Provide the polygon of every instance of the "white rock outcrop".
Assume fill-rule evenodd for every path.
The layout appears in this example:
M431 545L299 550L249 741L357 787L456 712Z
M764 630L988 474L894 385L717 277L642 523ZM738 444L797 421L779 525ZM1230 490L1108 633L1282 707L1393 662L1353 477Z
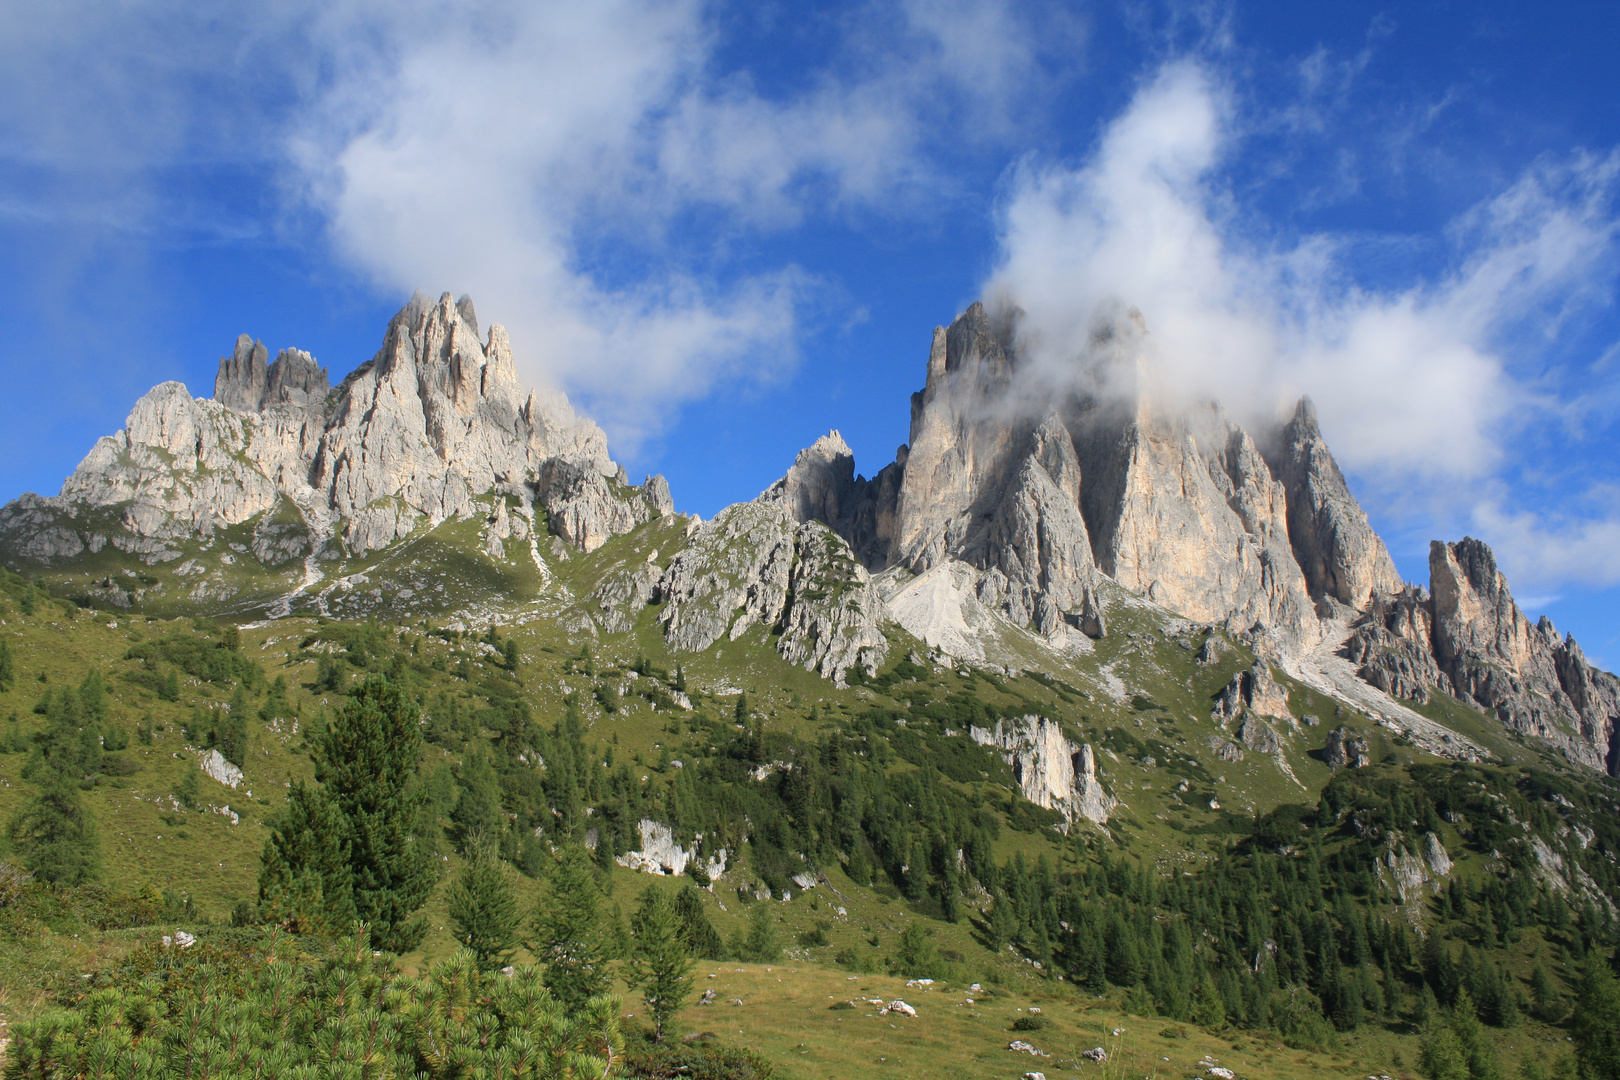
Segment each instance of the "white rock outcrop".
M996 748L1011 766L1023 796L1037 805L1061 812L1070 823L1079 817L1103 825L1118 803L1106 792L1096 774L1096 757L1090 744L1076 744L1069 740L1057 723L1043 716L1029 715L1013 721L999 720L993 729L972 726L968 734L975 743Z
M617 861L619 865L641 872L672 876L685 875L690 865L699 864L711 880L717 879L724 873L727 863L727 853L723 848L707 860L701 860L696 844L686 849L677 844L670 826L652 819L642 819L638 826L641 842L640 848L618 856Z
M199 757L199 768L205 775L234 790L242 781L244 777L242 770L228 760L216 749L210 749Z
M776 649L789 661L838 681L855 666L873 674L887 653L887 640L879 629L884 606L867 573L842 538L820 522L797 522L776 498L763 497L755 502L730 506L703 525L665 570L656 592L665 605L659 616L669 645L679 651L701 651L723 638L735 641L756 624L779 632Z

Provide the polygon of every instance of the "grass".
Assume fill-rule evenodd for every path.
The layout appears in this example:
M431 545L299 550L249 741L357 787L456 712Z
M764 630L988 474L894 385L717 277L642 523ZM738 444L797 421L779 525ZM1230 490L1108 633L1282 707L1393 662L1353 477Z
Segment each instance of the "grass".
M509 540L499 558L484 551L479 520L445 522L369 557L321 564L325 577L288 618L248 627L242 635L245 654L288 681L301 728L252 720L246 784L234 792L204 777L200 811L180 811L169 796L197 755L180 733L193 708L223 705L230 688L184 679L179 702L165 702L139 681L140 663L123 658L131 644L175 633L203 634L182 611L252 619L303 575L298 562L272 571L224 559L243 538L228 530L185 548L185 558L151 568L112 548L43 576L62 595L91 595L106 577L154 589L145 612L83 611L44 601L30 617L0 602L0 633L12 648L16 680L0 694L0 735L38 731L33 705L44 689L76 684L94 667L112 686L112 722L130 734L130 775L106 778L85 797L101 822L108 881L121 891L166 890L194 902L193 920L224 921L235 902L255 896L259 854L288 783L312 771L301 733L332 696L313 692L317 656L300 645L334 618L376 618L393 642L412 639L429 690L467 697L495 664L465 638L423 632L498 622L522 654L516 675L537 722L548 727L577 694L593 756L609 745L651 785L662 748L704 749L728 733L738 692L770 730L805 737L876 707L902 713L916 703L964 694L1001 709L1048 716L1098 751L1100 777L1122 803L1105 828L1075 824L1083 843L1135 855L1168 875L1217 857L1250 816L1285 803L1312 803L1331 775L1318 755L1326 730L1343 723L1370 736L1378 763L1434 760L1389 739L1363 715L1284 676L1293 712L1320 716L1317 728L1276 723L1288 771L1270 754L1224 762L1212 753L1211 699L1255 657L1233 642L1217 664L1193 662L1205 634L1222 634L1117 596L1108 602L1109 634L1085 654L1047 663L1048 674L1002 675L925 661L917 677L841 688L781 659L770 628L759 627L697 655L674 655L663 641L656 604L635 612L630 631L608 635L587 621L590 593L606 578L652 562L663 567L684 542L685 519L649 522L589 554L532 561L527 542ZM773 905L788 952L784 965L712 964L700 969L698 989L714 988L720 1003L686 1008L681 1024L762 1050L789 1076L1009 1076L1071 1069L1080 1050L1103 1044L1115 1062L1097 1075L1182 1076L1208 1054L1247 1078L1398 1075L1393 1059L1416 1062L1416 1036L1384 1030L1346 1037L1340 1052L1289 1049L1247 1033L1205 1031L1121 1013L1116 995L1100 1000L1042 977L1012 952L990 953L974 930L975 906L955 925L930 919L882 890L856 886L833 865L824 869L831 883ZM162 929L100 931L66 916L0 944L0 1020L21 1018L70 993L79 975ZM848 971L832 959L847 949L879 972L906 924L920 919L951 966L952 981L924 989L886 975ZM639 656L666 670L683 667L694 711L661 709L634 694L611 714L591 697L596 685L629 684L628 668ZM1485 746L1501 761L1570 770L1552 755L1519 742L1461 704L1438 695L1423 711ZM704 902L723 937L740 930L748 913L736 890L751 881L747 850ZM447 853L443 881L427 903L430 935L403 965L418 970L453 951L443 889L459 865ZM1001 829L996 857L1073 859L1076 841L1053 832ZM26 754L0 754L0 821L10 817L32 790L20 777ZM608 905L627 915L643 889L669 881L618 869ZM920 1010L916 1019L827 1006L858 997L905 998ZM1508 955L1522 985L1545 943L1529 933ZM183 601L199 579L236 591L227 600ZM1502 1045L1534 1047L1552 1031L1528 1021ZM888 666L927 647L896 631ZM1049 1026L1026 1035L1010 1028L1034 1004ZM540 884L511 874L526 911L537 902ZM1005 1049L1018 1036L1053 1054L1037 1060ZM424 768L456 761L454 752L429 745ZM594 675L567 670L588 643ZM148 747L133 737L147 717L159 729ZM1484 872L1475 856L1458 857L1459 875ZM452 674L463 655L475 668L471 684ZM973 981L997 988L993 997L965 991ZM238 825L211 809L227 805L242 816ZM201 575L175 575L188 561L205 569ZM827 945L797 943L817 930Z

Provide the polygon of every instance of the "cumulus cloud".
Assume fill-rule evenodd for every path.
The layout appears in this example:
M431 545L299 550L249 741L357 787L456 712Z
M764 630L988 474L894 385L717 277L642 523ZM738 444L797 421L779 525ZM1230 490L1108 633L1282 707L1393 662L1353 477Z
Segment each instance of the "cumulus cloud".
M31 12L0 47L0 84L15 107L0 119L0 160L38 181L12 184L2 213L113 222L130 234L189 226L236 237L255 230L306 243L312 230L377 290L404 298L414 290L470 292L487 318L507 323L525 376L578 394L624 445L670 421L679 406L729 379L770 379L791 367L805 311L821 297L820 283L785 260L749 260L758 242L819 216L868 211L890 216L937 193L936 151L1013 131L1019 101L1039 82L1038 45L1076 35L1038 35L1022 9L1003 0L911 0L896 7L858 6L838 20L827 48L763 90L748 58L726 53L726 29L737 13L703 0L608 0L590 5L518 0L291 0L225 8L207 19L177 0L146 0L114 7L64 0ZM248 192L236 221L216 196L229 185ZM186 204L187 176L210 176L209 195ZM282 199L267 209L253 184Z
M835 62L788 95L764 95L747 71L715 71L716 33L703 4L626 0L576 6L485 0L469 8L422 2L402 8L355 1L325 17L321 39L358 42L295 116L292 143L307 199L324 217L341 255L387 289L444 288L470 292L488 316L508 324L524 373L576 392L623 446L669 422L675 407L731 377L770 379L792 365L802 310L816 299L817 281L791 265L744 272L714 253L737 237L801 225L806 216L858 205L893 211L931 170L927 151L935 94L945 88L984 103L1009 100L1029 36L1007 5L990 0L915 0L900 27L885 27L887 53L873 56L853 33ZM704 215L711 229L707 249L684 250L680 224Z
M1408 475L1483 477L1501 460L1505 431L1537 410L1557 411L1512 371L1501 347L1576 302L1593 268L1613 259L1616 224L1611 205L1618 159L1614 156L1545 163L1452 227L1450 268L1436 278L1389 291L1357 285L1340 264L1341 240L1331 235L1310 235L1282 249L1270 244L1221 191L1221 163L1238 138L1232 105L1217 79L1197 62L1178 62L1159 70L1104 132L1092 157L1077 168L1025 161L1011 173L1000 214L1000 256L985 295L1022 309L1019 342L1044 376L1109 380L1090 341L1098 319L1125 305L1142 311L1149 331L1143 374L1160 397L1219 401L1243 420L1265 423L1285 414L1302 392L1312 395L1338 455L1352 469Z

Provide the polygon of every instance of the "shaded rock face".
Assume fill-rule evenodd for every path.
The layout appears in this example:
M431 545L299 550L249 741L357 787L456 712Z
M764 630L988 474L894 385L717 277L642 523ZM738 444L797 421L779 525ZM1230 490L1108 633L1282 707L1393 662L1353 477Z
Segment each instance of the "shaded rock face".
M1291 722L1293 718L1289 707L1287 690L1274 679L1269 664L1260 659L1249 670L1236 673L1215 699L1210 718L1223 725L1237 718L1245 712Z
M1394 696L1424 702L1433 689L1450 694L1498 718L1505 726L1560 746L1572 760L1620 776L1620 678L1591 666L1573 637L1560 638L1549 619L1533 625L1517 606L1487 544L1468 537L1458 543L1434 542L1430 554L1430 592L1413 587L1375 597L1349 638L1344 651L1366 680Z
M672 649L701 652L723 637L735 641L757 624L779 632L777 650L790 661L841 682L845 672L856 666L874 675L889 647L879 627L883 609L881 598L845 540L819 521L800 522L769 492L758 501L730 506L700 527L662 575L657 596L666 603L659 616Z
M0 510L0 537L14 555L39 561L71 556L88 541L77 526L86 511L116 510L122 525L112 544L157 559L178 556L163 540L209 536L215 528L291 507L305 528L295 539L282 521L266 531L265 562L282 562L337 535L351 555L374 550L410 534L420 523L473 514L472 498L497 491L536 501L547 511L559 536L584 551L673 508L661 477L633 488L608 456L605 436L595 424L577 416L561 393L526 392L519 386L506 332L496 325L482 341L470 299L429 301L419 294L391 320L382 349L331 390L326 373L307 353L284 349L272 363L263 345L244 336L220 363L213 400L193 399L180 383L163 383L138 401L122 431L99 441L55 498L26 497Z
M1370 750L1366 740L1350 729L1342 725L1327 733L1322 758L1331 770L1346 767L1365 767L1371 764Z
M994 729L971 727L969 734L975 743L996 748L1012 767L1024 797L1035 804L1062 812L1070 824L1079 817L1103 825L1118 802L1104 790L1096 775L1096 757L1090 744L1075 744L1064 735L1059 725L1045 717L1031 715L1012 721L1000 720Z

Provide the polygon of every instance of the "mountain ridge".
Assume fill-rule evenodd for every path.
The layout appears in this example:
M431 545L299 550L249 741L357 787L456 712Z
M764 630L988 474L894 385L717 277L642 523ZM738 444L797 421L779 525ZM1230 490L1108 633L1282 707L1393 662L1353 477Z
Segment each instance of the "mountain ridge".
M1403 582L1324 441L1308 398L1276 429L1250 433L1213 402L1171 410L1143 389L1121 399L1079 368L1064 386L1031 394L1017 336L1017 312L974 305L932 335L923 388L910 398L910 439L871 480L854 472L854 455L835 430L801 452L777 484L705 522L692 517L674 547L598 581L587 599L555 594L593 634L623 632L649 604L670 648L697 653L763 625L783 656L841 684L855 669L873 677L893 650L889 625L958 660L1008 667L1085 654L1108 631L1109 608L1130 598L1226 633L1301 678L1324 648L1349 664L1385 724L1413 730L1409 704L1444 692L1602 772L1620 771L1620 680L1591 666L1573 639L1527 622L1482 542L1435 543L1429 590ZM290 613L333 564L361 567L454 521L475 522L484 552L498 564L517 541L545 582L560 563L656 520L675 521L675 505L661 476L635 486L609 456L605 434L558 393L523 392L503 327L481 334L472 301L444 293L435 303L419 293L390 320L381 349L334 387L312 356L286 348L271 362L263 345L243 335L220 363L212 399L192 398L179 383L162 383L137 402L123 431L100 440L55 496L26 495L0 509L0 546L12 566L66 567L112 548L151 566L202 574L183 554L225 528L252 531L230 549L283 576L269 615ZM1130 372L1144 385L1146 320L1131 310L1093 334L1094 362ZM106 576L101 596L120 607L142 601ZM194 603L227 600L228 584L189 588ZM496 585L488 618L503 605Z

